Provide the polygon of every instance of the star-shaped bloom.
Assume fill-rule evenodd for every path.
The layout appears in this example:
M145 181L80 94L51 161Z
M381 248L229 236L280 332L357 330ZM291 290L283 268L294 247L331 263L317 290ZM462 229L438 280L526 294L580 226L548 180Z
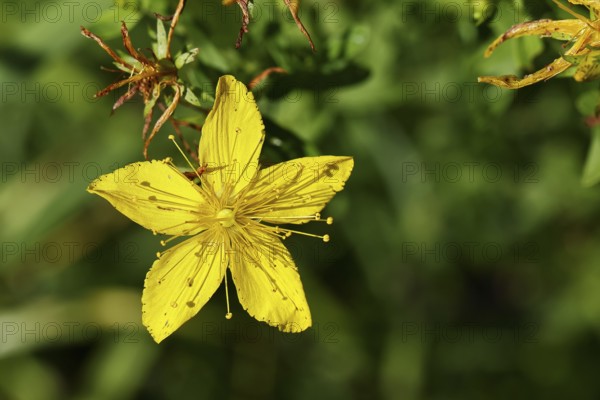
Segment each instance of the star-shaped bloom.
M233 279L241 305L255 318L287 332L300 332L311 326L311 316L297 268L281 240L299 231L279 226L283 224L301 224L315 220L333 223L331 218L321 219L320 212L329 200L344 187L353 167L353 158L335 156L305 157L263 168L257 162L265 136L263 123L252 94L232 76L223 76L218 83L215 103L204 124L199 147L199 158L204 172L193 182L178 170L169 160L138 162L101 177L90 184L88 190L105 198L118 210L132 220L156 233L171 235L163 244L181 236L191 236L160 254L147 275L142 298L142 320L156 342L162 341L198 312L207 302L224 280L227 290L227 268ZM328 241L330 237L307 234Z

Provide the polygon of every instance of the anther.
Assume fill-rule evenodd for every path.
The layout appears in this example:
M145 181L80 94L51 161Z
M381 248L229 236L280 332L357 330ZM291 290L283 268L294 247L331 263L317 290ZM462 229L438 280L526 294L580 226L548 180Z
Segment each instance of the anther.
M326 221L328 225L332 225L333 223L333 217L328 217Z
M233 313L230 312L226 313L225 318L229 320L230 319L232 318L232 314Z
M330 236L327 234L325 234L322 239L324 240L322 241L326 243L330 241Z
M160 243L163 247L164 246L168 243L182 236L183 235L175 235L165 240L161 240Z

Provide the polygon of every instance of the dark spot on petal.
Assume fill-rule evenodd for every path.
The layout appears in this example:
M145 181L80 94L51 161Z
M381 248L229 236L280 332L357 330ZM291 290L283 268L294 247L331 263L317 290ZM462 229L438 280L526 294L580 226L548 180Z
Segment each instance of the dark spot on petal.
M325 175L332 178L335 172L339 171L339 166L335 164L328 164L324 172Z

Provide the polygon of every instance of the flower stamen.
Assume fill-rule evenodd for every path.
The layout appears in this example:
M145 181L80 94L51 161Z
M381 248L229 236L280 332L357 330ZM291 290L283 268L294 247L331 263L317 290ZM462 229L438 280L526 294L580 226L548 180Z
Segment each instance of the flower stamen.
M259 222L265 219L270 220L281 220L286 223L296 221L300 221L309 220L309 222L313 221L318 222L325 222L329 225L332 225L334 220L333 217L321 218L321 213L317 213L313 215L303 216L260 216L252 216L252 220L253 219Z
M232 314L230 311L229 297L228 290L228 284L227 271L225 271L224 277L225 293L226 297L226 301L227 313L225 314L225 318L227 319L231 319L233 315Z
M193 166L191 162L176 141L174 135L168 135L168 139L172 141L176 147L183 157L186 162L193 171L193 172L200 181L202 181L199 172L198 174L198 169ZM202 185L198 185L198 186L203 194L205 199L213 204L218 204L219 200L215 199L214 194L211 190L207 190L207 188ZM172 160L167 161L172 163ZM193 184L193 182L190 183Z
M173 240L183 236L186 236L182 234L183 235L176 235L172 236L165 240L161 240L160 242L161 246L165 246L170 242Z
M186 162L194 172L198 178L200 180L200 176L197 172L197 168L194 167L183 151L175 140L175 139L174 135L170 134L169 136L168 134L168 139L171 140L181 154L185 160Z
M282 239L289 237L293 234L297 234L309 237L312 237L322 239L326 243L330 241L330 237L328 234L322 235L318 235L300 231L284 228L278 226L274 226L276 227L262 225L262 227L275 234Z

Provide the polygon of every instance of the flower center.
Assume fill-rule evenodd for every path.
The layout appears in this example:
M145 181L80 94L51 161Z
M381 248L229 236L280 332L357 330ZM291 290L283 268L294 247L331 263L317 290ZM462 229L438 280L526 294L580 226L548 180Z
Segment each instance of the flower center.
M223 209L218 212L216 216L222 226L226 228L233 226L233 225L235 221L235 215L232 209Z

